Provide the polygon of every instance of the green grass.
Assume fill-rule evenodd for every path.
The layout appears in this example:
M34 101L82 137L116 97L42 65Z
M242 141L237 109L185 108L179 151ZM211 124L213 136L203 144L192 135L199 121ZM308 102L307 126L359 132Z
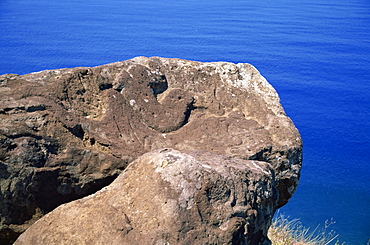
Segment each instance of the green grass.
M278 213L273 220L272 224L268 232L268 236L272 242L272 245L337 245L343 245L337 239L339 235L334 231L329 229L330 226L336 222L330 221L326 221L323 227L318 226L312 230L309 228L305 228L299 220L297 219L290 220L282 215Z

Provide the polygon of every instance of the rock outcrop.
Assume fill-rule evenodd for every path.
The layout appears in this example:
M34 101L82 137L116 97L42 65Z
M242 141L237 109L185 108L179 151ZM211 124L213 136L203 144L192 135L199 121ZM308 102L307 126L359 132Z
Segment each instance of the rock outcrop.
M19 237L14 245L21 245L56 244L60 245L103 244L121 245L162 244L185 244L189 245L204 244L269 244L266 238L266 233L277 203L277 193L273 171L269 163L252 160L242 160L213 153L191 152L187 154L170 149L165 149L145 154L129 165L125 171L110 185L97 193L79 200L62 205L42 218Z
M129 60L91 68L78 68L43 71L20 76L11 74L0 76L0 241L13 240L33 222L59 205L91 194L109 184L133 161L145 153L164 148L172 148L187 154L195 150L225 155L238 159L262 161L270 164L276 189L274 209L283 206L293 194L298 183L302 149L300 135L289 118L285 114L276 92L252 65L246 64L233 64L224 62L204 63L175 59L137 57Z

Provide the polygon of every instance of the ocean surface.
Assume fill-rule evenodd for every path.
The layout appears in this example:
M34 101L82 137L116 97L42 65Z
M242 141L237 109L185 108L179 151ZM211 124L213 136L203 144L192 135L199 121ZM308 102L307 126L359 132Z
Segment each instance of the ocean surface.
M236 0L225 1L217 0L168 0L158 1L142 0L130 1L120 0L60 1L40 0L0 0L0 74L10 73L23 74L48 69L82 66L94 66L128 59L138 56L152 56L173 57L201 61L224 61L253 64L278 92L286 112L292 119L301 133L304 143L304 159L301 180L296 194L280 212L293 219L298 218L304 226L314 228L319 224L323 227L326 220L337 222L327 229L338 232L340 241L349 244L366 244L370 237L370 0L274 0L258 1Z

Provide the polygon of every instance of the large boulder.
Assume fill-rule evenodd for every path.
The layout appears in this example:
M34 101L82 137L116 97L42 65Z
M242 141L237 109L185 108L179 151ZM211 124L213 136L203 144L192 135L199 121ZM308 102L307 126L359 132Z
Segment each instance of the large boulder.
M276 208L283 206L293 194L298 184L301 162L302 145L299 133L285 113L273 88L252 65L221 62L205 63L175 59L137 57L133 59L91 68L76 68L44 71L20 76L12 74L0 76L0 242L13 240L33 222L59 205L91 194L112 182L130 163L146 152L164 148L173 148L185 153L198 150L221 154L240 159L263 161L269 163L274 171L277 203Z
M51 244L66 245L99 244L126 245L152 245L180 244L184 245L211 244L238 244L242 245L270 244L266 235L277 204L277 189L274 178L274 171L268 163L252 160L243 160L212 153L196 152L184 153L171 149L164 149L145 154L129 165L126 169L112 184L92 195L60 206L40 219L18 238L14 245L28 245Z

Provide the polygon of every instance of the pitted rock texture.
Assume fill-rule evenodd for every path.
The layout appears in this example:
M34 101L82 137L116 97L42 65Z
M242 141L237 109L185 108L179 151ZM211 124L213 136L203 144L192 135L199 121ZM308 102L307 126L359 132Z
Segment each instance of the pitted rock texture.
M112 184L92 195L67 204L62 205L42 218L18 238L14 245L25 244L29 245L48 244L69 245L76 244L125 244L129 245L154 244L186 244L190 245L205 244L243 244L248 245L269 244L266 234L277 204L277 189L274 179L274 171L269 163L252 160L243 160L207 152L191 152L187 154L171 149L163 149L154 152L146 153L130 164L127 168Z
M268 162L274 170L277 193L277 207L283 206L293 194L298 183L301 164L302 143L299 133L280 105L278 94L252 65L221 62L205 63L176 59L138 57L133 59L91 68L76 68L44 71L20 76L12 74L0 75L0 241L9 241L16 238L32 222L61 204L91 194L112 182L127 165L144 153L163 148L172 148L185 152L198 150L221 154L236 158Z

